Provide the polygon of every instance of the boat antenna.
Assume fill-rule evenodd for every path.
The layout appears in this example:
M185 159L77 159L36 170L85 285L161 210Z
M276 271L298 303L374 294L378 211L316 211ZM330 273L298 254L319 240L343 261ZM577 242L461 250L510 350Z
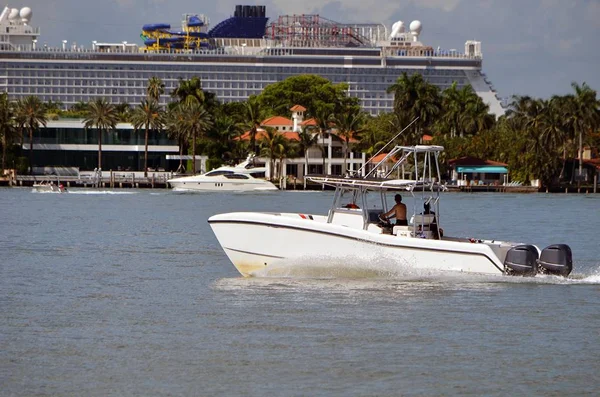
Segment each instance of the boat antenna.
M396 135L390 140L374 155L371 158L375 157L381 153L395 140L416 122L420 117L418 116L410 123ZM358 175L366 166L367 162L358 170L356 172Z

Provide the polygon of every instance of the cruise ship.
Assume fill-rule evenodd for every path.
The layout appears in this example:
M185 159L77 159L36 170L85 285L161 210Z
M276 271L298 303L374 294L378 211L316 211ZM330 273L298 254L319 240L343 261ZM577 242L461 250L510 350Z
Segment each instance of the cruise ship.
M421 73L427 81L443 89L456 82L460 88L469 84L497 116L505 113L493 87L482 71L482 54L481 41L466 41L464 52L431 47L422 43L423 24L417 20L407 23L398 20L389 30L384 24L344 24L315 15L285 15L269 20L264 6L236 6L233 16L211 27L209 19L202 14L183 14L180 28L162 23L151 23L140 27L142 42L138 44L128 42L114 43L93 42L89 47L65 41L57 48L39 42L40 30L31 25L33 10L27 6L21 9L6 7L0 16L0 89L7 91L11 100L35 95L46 101L61 102L65 108L103 96L113 103L137 104L144 98L147 81L151 77L161 77L169 94L177 85L179 80L199 76L204 89L215 93L221 102L242 101L261 92L268 85L298 74L317 74L335 83L345 82L349 85L348 94L359 99L364 110L374 115L392 110L393 96L385 92L402 73ZM164 105L170 98L166 95L161 100Z

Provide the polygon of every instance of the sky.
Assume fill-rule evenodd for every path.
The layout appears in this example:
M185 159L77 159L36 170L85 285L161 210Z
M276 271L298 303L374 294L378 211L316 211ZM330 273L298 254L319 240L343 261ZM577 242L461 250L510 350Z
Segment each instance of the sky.
M262 1L216 0L20 0L6 4L15 8L27 6L34 10L30 25L42 28L39 42L58 47L63 39L90 48L92 41L142 43L140 38L141 26L148 23L169 23L176 28L181 25L182 13L203 14L209 17L213 26L232 15L236 4L267 5L267 15L272 19L288 14L316 14L340 22L384 23L390 31L393 23L402 19L407 25L418 18L422 23L421 43L437 48L464 50L465 40L477 40L482 42L483 70L494 85L500 96L525 95L544 98L573 92L571 82L585 83L600 92L600 0L301 0L268 0Z

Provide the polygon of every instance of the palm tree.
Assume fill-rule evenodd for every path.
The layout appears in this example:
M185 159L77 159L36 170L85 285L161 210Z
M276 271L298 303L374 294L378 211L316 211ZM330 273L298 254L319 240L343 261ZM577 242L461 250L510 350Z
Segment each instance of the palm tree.
M568 107L567 122L572 126L574 134L578 137L579 145L579 175L582 175L583 143L587 136L598 129L600 122L600 104L596 97L596 91L590 88L585 82L581 85L574 82L571 84L575 92L574 95L567 96Z
M189 104L193 102L203 105L205 102L205 94L202 88L201 81L199 77L193 76L190 80L186 80L180 79L178 87L171 93L171 97L177 98L180 103L184 103Z
M394 84L387 89L387 93L394 93L394 112L397 113L399 118L406 121L420 118L415 124L414 133L416 139L420 138L422 130L432 124L436 117L440 111L440 106L439 89L433 85L424 80L421 74L415 73L410 76L404 71Z
M332 113L326 108L322 108L318 110L314 116L314 119L316 123L318 129L321 136L322 144L322 163L323 171L322 169L323 175L327 173L325 169L325 151L326 153L325 144L325 134L330 128L330 120Z
M179 155L180 163L177 171L180 172L185 171L185 167L183 165L183 157L184 149L186 146L186 137L190 135L187 130L188 127L185 122L186 116L184 106L180 104L175 104L175 106L170 107L165 116L165 126L171 138L177 139L179 148Z
M13 110L11 104L8 99L8 94L3 92L0 96L0 134L2 142L2 165L1 163L2 170L6 170L6 152L7 146L10 142L14 134L13 119Z
M25 108L21 99L17 99L13 104L14 122L18 130L18 134L20 139L20 147L22 150L24 138L24 131L27 120L27 116L25 113Z
M228 160L234 157L235 147L240 144L241 140L237 139L242 133L242 127L233 118L225 114L219 113L215 118L214 127L208 132L207 137L212 140L214 149L222 160Z
M22 110L25 121L25 125L29 132L29 155L30 175L33 171L33 132L43 124L44 128L47 124L47 120L42 101L37 96L27 96L22 103Z
M276 176L274 161L281 153L285 151L285 146L286 140L281 133L276 130L272 128L267 127L265 133L261 138L261 155L269 158L270 163L271 175L271 181L275 175Z
M559 180L563 179L567 158L567 151L569 144L573 140L572 131L565 120L565 110L569 107L568 102L564 96L554 96L548 103L547 122L540 137L546 147L548 147L554 152L562 151L563 160L561 170L559 176Z
M352 108L348 108L342 113L332 117L331 120L335 125L337 130L337 135L345 141L344 150L344 163L343 170L344 176L347 172L347 161L350 144L350 139L356 139L362 131L365 120L365 115L362 111Z
M192 101L192 102L182 106L185 117L183 121L184 127L183 131L184 131L188 134L188 138L192 137L192 170L195 175L196 171L196 142L198 137L204 135L213 125L212 117L208 111L200 104Z
M137 132L142 126L145 127L145 143L144 166L144 177L147 177L148 163L148 139L149 129L161 131L164 125L164 113L156 100L152 99L148 100L144 99L134 110L131 116L131 122Z
M457 84L455 81L451 86L442 92L442 104L443 114L440 121L450 130L450 137L458 136L462 137L466 129L464 121L466 117L467 109L475 106L479 98L475 93L471 86L466 86L461 89L457 89Z
M129 122L131 108L129 104L124 102L119 104L115 105L115 111L117 112L119 121L122 122Z
M148 80L148 84L146 89L147 97L148 99L152 99L158 103L160 102L160 96L164 94L165 90L165 85L161 79L157 77L152 77Z
M114 106L108 102L105 98L97 98L89 103L88 108L88 113L84 119L84 124L85 128L91 128L96 127L98 131L98 169L101 170L102 166L102 134L104 130L115 129L118 122L118 114Z
M261 107L261 105L256 96L252 96L245 102L244 115L244 122L249 129L250 127L250 148L252 148L253 152L256 153L256 135L261 123L263 119L263 113Z
M308 172L308 150L317 144L319 136L316 133L312 132L318 129L318 128L314 126L305 126L298 134L299 138L298 145L300 150L304 155L305 164L304 165L304 180Z

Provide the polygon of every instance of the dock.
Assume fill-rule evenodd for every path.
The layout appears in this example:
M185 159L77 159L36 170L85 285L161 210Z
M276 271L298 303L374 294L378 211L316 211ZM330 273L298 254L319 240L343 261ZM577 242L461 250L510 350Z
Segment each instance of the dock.
M14 186L32 186L36 183L45 182L53 182L58 185L61 184L68 188L124 188L149 188L164 189L168 188L167 180L177 176L175 173L166 171L148 172L147 177L145 177L143 172L137 171L104 171L100 172L92 171L87 172L82 172L77 175L17 175L4 181L3 185Z

